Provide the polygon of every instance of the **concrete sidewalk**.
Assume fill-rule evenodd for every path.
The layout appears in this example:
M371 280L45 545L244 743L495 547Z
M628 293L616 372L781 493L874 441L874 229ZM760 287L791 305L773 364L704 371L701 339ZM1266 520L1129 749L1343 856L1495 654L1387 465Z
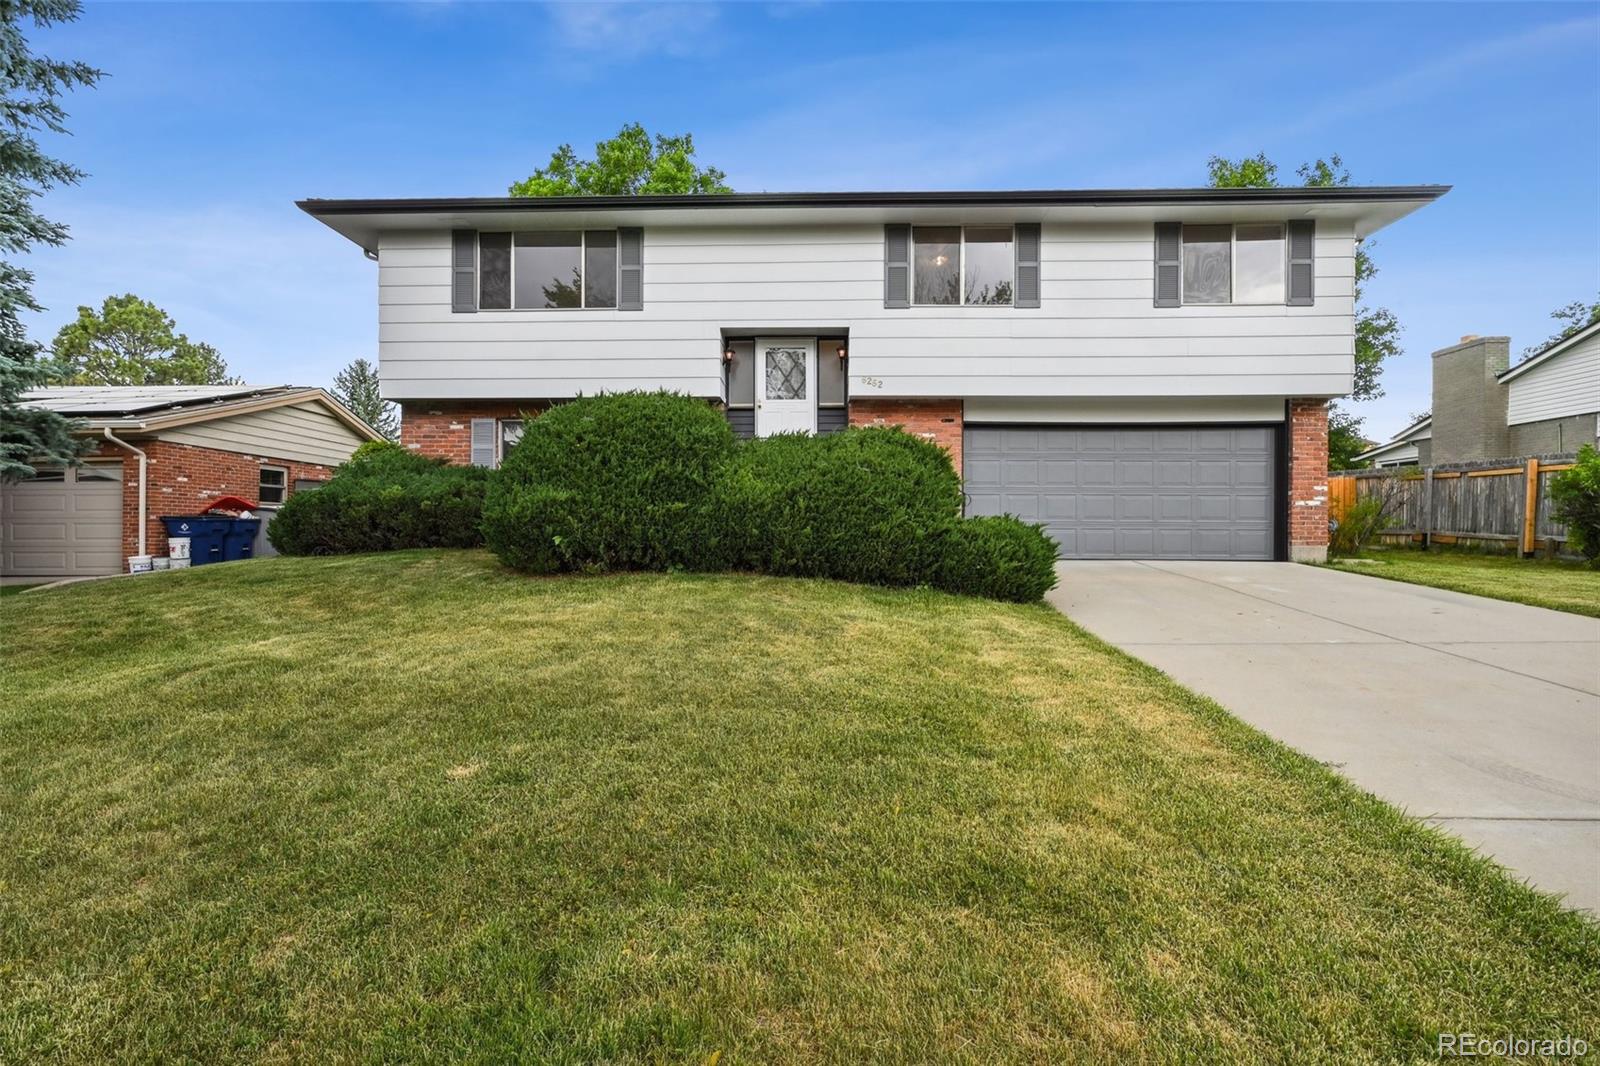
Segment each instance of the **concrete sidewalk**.
M1175 562L1075 562L1057 564L1061 582L1049 601L1085 628L1221 703L1247 722L1342 772L1358 785L1456 834L1545 890L1566 895L1568 905L1600 911L1600 620L1334 570L1291 564Z

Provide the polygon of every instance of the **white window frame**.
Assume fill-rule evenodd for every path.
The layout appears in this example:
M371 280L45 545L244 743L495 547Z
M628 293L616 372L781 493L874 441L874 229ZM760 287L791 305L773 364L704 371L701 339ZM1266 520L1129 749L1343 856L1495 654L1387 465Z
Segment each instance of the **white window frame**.
M524 427L527 419L521 418L496 419L496 469L502 463L506 455L507 447L505 436L505 430L508 425L513 424ZM522 439L519 434L518 443Z
M947 307L1016 308L1016 224L992 223L955 224L961 233L958 244L958 290L961 298L956 304L934 303L919 303L915 301L916 287L916 266L917 260L915 231L919 226L926 228L948 227L950 223L913 223L910 227L909 293L911 298L909 306L941 308ZM1000 229L1009 228L1011 232L1012 254L1012 301L1008 304L984 303L968 303L965 299L966 258L965 251L967 240L966 236L968 228Z
M597 311L616 311L620 298L621 245L619 236L614 237L615 242L612 247L616 255L614 290L616 294L613 305L608 307L587 305L587 228L575 231L580 237L579 250L579 286L580 303L577 308L541 307L515 307L516 236L520 233L568 233L573 231L564 229L540 230L504 230L478 231L474 239L476 292L475 297L480 312L567 312L584 310ZM483 274L481 260L481 237L484 232L496 234L506 233L512 237L508 264L509 308L483 308L481 291ZM621 231L614 228L594 227L598 231L610 232L616 235Z
M290 481L288 468L282 466L270 464L263 464L259 467L257 493L259 506L265 507L270 506L274 507L281 506L287 499L290 493ZM276 471L282 475L282 484L277 487L282 494L279 500L267 502L261 495L261 489L268 487L261 479L261 475L268 471Z
M1239 223L1183 223L1180 229L1179 242L1179 287L1180 305L1197 307L1256 306L1287 306L1289 294L1289 256L1287 222L1262 221ZM1229 297L1226 302L1214 303L1190 302L1184 298L1184 279L1183 230L1192 226L1210 226L1225 225L1229 226L1230 260ZM1238 268L1237 255L1239 242L1237 236L1237 230L1240 225L1255 226L1277 226L1280 230L1283 255L1283 294L1281 299L1264 301L1241 301L1236 298Z

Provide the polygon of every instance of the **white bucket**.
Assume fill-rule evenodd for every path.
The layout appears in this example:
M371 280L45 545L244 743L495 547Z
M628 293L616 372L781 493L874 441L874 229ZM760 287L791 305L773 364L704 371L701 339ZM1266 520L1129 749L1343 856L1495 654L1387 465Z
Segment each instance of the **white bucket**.
M129 574L150 573L153 568L152 555L136 555L128 558Z
M168 539L169 558L175 560L179 559L190 560L191 538L185 537L174 537Z
M191 560L187 558L171 558L168 561L172 570L187 568L191 567Z
M164 571L169 569L171 561L168 557L158 557L152 558L153 571Z

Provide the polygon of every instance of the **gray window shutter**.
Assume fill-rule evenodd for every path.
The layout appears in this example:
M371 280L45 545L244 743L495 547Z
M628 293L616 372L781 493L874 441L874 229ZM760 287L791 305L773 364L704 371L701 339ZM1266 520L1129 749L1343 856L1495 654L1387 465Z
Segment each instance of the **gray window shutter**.
M1040 308L1041 272L1040 268L1041 252L1041 225L1037 223L1024 223L1015 225L1015 282L1014 307Z
M452 311L458 313L477 311L476 230L452 230Z
M642 311L642 228L619 228L618 233L618 251L619 277L617 309L624 311Z
M1288 294L1287 303L1292 306L1311 306L1314 301L1315 241L1315 220L1296 220L1287 223L1288 267Z
M497 422L491 418L476 418L471 420L471 465L482 467L497 467L497 451L496 444Z
M1181 224L1174 222L1157 222L1154 227L1155 235L1154 246L1155 264L1154 305L1158 307L1175 307L1181 305Z
M888 308L906 308L910 306L910 285L911 227L907 224L886 224L884 228L885 240L885 283L884 306Z

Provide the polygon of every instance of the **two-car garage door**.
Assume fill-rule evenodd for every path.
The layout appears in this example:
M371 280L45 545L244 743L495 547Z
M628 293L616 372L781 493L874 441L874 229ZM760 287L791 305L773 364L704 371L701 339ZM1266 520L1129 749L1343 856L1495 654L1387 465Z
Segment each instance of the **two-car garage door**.
M88 576L119 573L121 568L122 498L120 464L89 464L75 469L40 470L37 478L14 484L0 485L0 574L7 576Z
M1271 425L1166 426L1032 426L968 425L963 442L968 515L1010 514L1043 524L1060 545L1061 558L1108 559L1274 559L1277 482L1277 428Z

